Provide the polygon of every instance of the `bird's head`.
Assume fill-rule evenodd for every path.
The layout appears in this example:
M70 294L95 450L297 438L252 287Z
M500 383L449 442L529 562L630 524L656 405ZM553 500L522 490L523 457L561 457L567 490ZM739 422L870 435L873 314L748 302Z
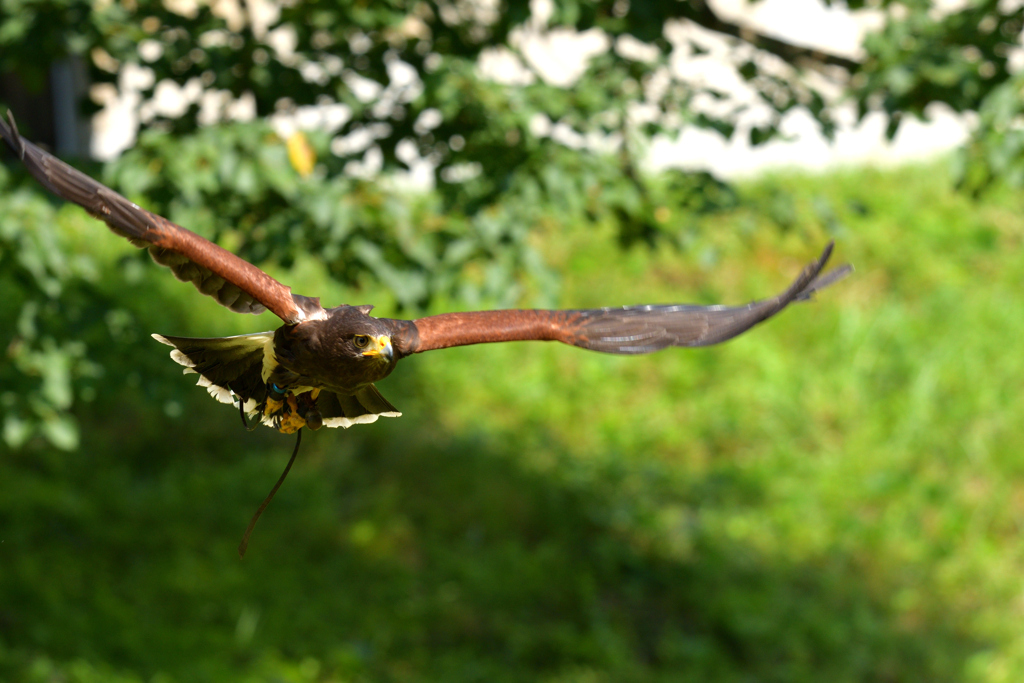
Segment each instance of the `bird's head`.
M394 351L389 333L375 334L371 333L361 333L353 334L350 341L355 356L364 358L372 362L389 363L394 359Z
M392 365L397 359L391 336L392 332L386 322L367 315L369 306L345 306L330 310L330 314L321 331L318 350L326 358L333 358L351 367L363 367L380 368Z
M369 306L341 306L329 310L327 319L310 321L279 329L275 336L275 352L278 362L301 377L310 385L350 394L361 387L384 378L392 371L399 357L391 337L392 331L387 321L368 316Z

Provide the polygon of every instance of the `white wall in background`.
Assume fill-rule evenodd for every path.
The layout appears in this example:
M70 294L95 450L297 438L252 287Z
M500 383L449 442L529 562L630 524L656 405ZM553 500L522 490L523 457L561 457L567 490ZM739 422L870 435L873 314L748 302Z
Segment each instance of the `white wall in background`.
M753 148L743 130L729 141L713 131L690 127L674 142L661 136L652 142L647 161L652 169L672 167L710 170L724 177L749 176L775 167L819 169L849 164L891 164L933 157L961 145L970 133L971 117L957 114L944 105L936 104L926 109L930 121L905 120L891 143L885 136L886 123L882 114L872 114L858 124L853 106L839 110L839 131L831 144L820 133L807 111L794 111L784 117L782 131L791 141L779 140ZM870 12L852 13L839 3L829 7L818 0L713 0L712 4L723 19L750 26L762 33L802 46L824 50L840 56L858 59L864 34L880 25L881 16ZM935 3L938 11L954 11L964 5L964 0L940 0Z
M652 141L646 162L652 170L670 167L709 170L724 177L744 176L779 167L821 169L837 165L869 163L888 164L930 157L959 146L968 135L971 120L936 104L928 110L930 122L906 121L891 144L884 136L885 124L880 114L856 123L853 108L840 112L840 129L834 142L825 141L807 112L793 111L784 118L783 129L789 140L778 140L752 149L743 127L765 121L766 113L755 106L740 124L739 133L729 140L710 130L687 128L675 141L661 136ZM839 4L827 8L820 0L712 0L716 11L724 18L793 43L853 58L858 57L863 33L878 25L879 16L871 13L852 13ZM610 47L607 37L595 31L580 34L544 28L552 0L532 0L534 19L517 37L515 44L523 58L548 82L566 87L582 73L584 60ZM105 107L93 118L92 154L99 159L112 159L134 143L138 127L139 89L151 85L152 77L146 68L127 66L120 73L118 88L93 88L93 97ZM693 27L677 26L668 35L680 47L691 37L714 47L709 55L694 60L683 46L673 68L691 82L708 82L734 93L738 102L750 97L741 83L729 83L730 70L723 63L732 50L725 41ZM224 101L223 93L203 92L198 87L158 84L156 101L143 107L143 120L155 112L172 114L189 102L200 103L202 110L201 120L251 119L255 114L251 101ZM481 71L499 81L518 84L532 77L517 56L506 50L488 51L481 60ZM306 108L290 116L275 115L271 122L283 135L297 128L335 127L346 118L334 108L316 117ZM548 120L536 122L554 137L572 146L606 146L609 140L585 140ZM264 32L277 12L271 0L252 0L245 5L252 21ZM414 184L431 183L432 175L421 160L409 159L416 170ZM942 0L940 10L955 10L964 0ZM642 54L643 46L619 43L615 48ZM639 118L645 115L642 105L633 112ZM230 16L228 21L243 21L242 16Z

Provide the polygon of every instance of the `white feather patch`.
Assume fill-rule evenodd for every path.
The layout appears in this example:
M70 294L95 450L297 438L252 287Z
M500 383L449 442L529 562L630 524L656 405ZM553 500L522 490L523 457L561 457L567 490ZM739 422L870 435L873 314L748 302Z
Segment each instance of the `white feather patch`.
M343 417L323 418L323 425L332 428L348 428L354 425L361 424L369 424L374 422L380 417L399 417L403 414L397 411L389 412L391 411L377 414L367 414L351 418Z
M211 396L221 403L233 405L235 404L234 394L229 390L215 385L211 385L207 389Z
M205 387L210 395L218 401L227 404L235 404L234 394L229 389L213 384L209 379L204 376L200 375L197 386Z
M325 320L329 317L326 311L322 308L311 315L307 315L306 312L301 309L297 309L297 322L303 322L313 320Z
M183 353L176 348L169 353L172 360L181 365L190 368L195 366L195 362L190 359Z

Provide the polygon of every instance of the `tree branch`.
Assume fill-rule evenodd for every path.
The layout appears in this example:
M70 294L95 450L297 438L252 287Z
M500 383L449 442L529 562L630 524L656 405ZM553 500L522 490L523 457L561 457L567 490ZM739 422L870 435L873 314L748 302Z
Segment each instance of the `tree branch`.
M793 45L782 40L761 34L746 26L723 21L705 1L695 6L690 4L690 11L686 13L691 20L707 29L741 39L757 48L775 55L791 63L817 69L827 66L838 67L852 73L860 68L861 63L855 60L814 49Z

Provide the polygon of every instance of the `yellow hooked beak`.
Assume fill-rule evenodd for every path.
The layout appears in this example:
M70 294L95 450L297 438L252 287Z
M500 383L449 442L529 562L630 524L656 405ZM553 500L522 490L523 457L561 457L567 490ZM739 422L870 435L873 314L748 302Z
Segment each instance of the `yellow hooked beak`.
M391 342L390 337L386 335L370 336L370 340L366 350L361 354L365 357L379 356L390 362L393 357L393 348Z

